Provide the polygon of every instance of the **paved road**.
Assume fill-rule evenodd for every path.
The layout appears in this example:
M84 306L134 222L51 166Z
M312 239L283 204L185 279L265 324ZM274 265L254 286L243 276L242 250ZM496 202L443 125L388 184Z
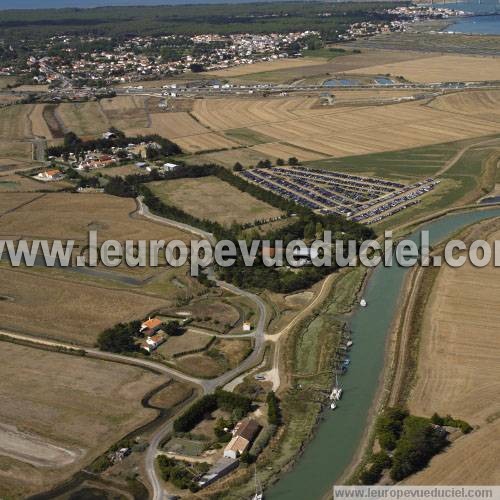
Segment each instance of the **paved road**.
M205 381L185 374L160 363L141 358L137 358L98 350L98 349L82 347L57 341L34 337L29 335L0 330L0 335L18 340L49 347L60 348L84 351L86 356L111 361L116 361L144 368L148 368L166 375L177 380L184 381L200 386L207 393L207 389L204 385Z
M407 89L425 91L465 90L470 89L491 89L498 88L498 84L491 82L479 82L432 83L396 83L388 85L368 84L334 87L321 85L273 84L259 85L261 84L247 85L243 88L235 87L216 89L207 86L192 86L188 88L180 87L170 90L175 92L182 97L204 96L208 97L219 96L238 96L252 94L257 95L262 92L271 93L322 92L333 92L337 90L376 90ZM118 95L128 95L130 94L163 97L169 90L157 87L127 88L116 87L111 89Z
M217 388L224 386L232 380L259 363L262 358L265 339L265 328L267 321L267 311L265 303L259 296L222 281L216 280L213 276L213 269L208 269L209 278L214 280L217 286L230 292L247 298L256 305L259 313L259 318L253 334L254 343L252 352L240 365L216 378L208 380L199 380L198 383L206 394L212 392ZM150 483L153 490L153 500L163 500L166 494L155 468L155 459L158 453L158 447L164 436L172 430L172 423L168 422L157 430L152 438L145 457L145 465ZM155 222L177 228L208 240L211 244L215 246L216 240L213 234L180 222L165 218L152 214L144 203L141 197L136 199L138 208L136 213L143 217Z
M259 315L258 321L252 334L236 336L240 338L249 337L253 338L253 349L250 355L237 367L213 379L199 379L154 361L102 351L97 349L77 346L59 341L34 337L24 334L0 330L0 334L15 340L23 341L48 347L78 350L84 351L87 356L104 360L120 362L144 368L151 369L175 379L187 382L199 386L204 394L214 392L218 387L222 387L261 362L265 340L265 329L267 321L267 311L265 302L258 296L228 283L213 278L213 270L210 270L211 277L219 287L239 296L246 297L256 305ZM166 495L162 482L156 473L155 462L159 445L165 435L172 431L172 422L168 421L157 430L151 438L145 457L145 464L148 477L153 490L153 500L163 500ZM158 223L175 227L209 240L214 243L215 239L212 234L185 224L151 214L148 208L141 199L137 199L138 207L137 214Z

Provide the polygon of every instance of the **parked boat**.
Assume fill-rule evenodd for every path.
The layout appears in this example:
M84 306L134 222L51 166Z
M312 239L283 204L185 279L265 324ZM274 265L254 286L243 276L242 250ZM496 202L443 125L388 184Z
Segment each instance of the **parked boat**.
M349 350L350 347L352 347L353 343L352 339L351 341L350 339L349 341L347 341L346 346Z
M330 408L333 410L335 410L337 406L335 402L333 402L330 404Z
M340 400L342 396L343 390L340 386L338 382L338 378L336 373L335 380L335 384L332 391L330 395L330 399L333 400Z
M361 299L360 304L360 306L365 307L367 306L367 303L365 299L363 299L365 298Z

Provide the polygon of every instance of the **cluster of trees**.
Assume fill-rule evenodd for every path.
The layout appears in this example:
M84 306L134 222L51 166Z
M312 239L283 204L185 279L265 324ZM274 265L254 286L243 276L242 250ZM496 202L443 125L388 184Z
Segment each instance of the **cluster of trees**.
M124 197L130 197L134 198L137 196L138 192L135 184L128 182L127 180L120 177L111 177L104 187L104 191L108 194L115 196Z
M141 322L137 320L127 323L120 323L111 328L105 330L98 335L97 344L100 350L117 353L130 352L138 351L139 349L135 342L135 338L141 326Z
M68 168L65 172L66 179L76 181L77 183L77 187L88 188L100 188L100 174L95 176L83 177L79 172L72 168Z
M115 353L136 352L140 350L136 343L136 339L139 335L141 324L140 320L135 320L128 323L120 323L111 328L107 329L100 333L97 339L97 345L101 350ZM180 325L177 321L171 321L162 325L162 329L170 336L180 336L185 332L185 328Z
M180 489L190 489L190 491L195 492L199 489L194 479L195 475L191 471L186 463L168 457L164 455L157 456L157 462L162 478L166 481L170 481L175 486Z
M213 394L208 394L197 401L180 416L174 422L174 432L185 433L190 431L209 414L219 408L228 411L233 411L238 410L242 416L246 415L251 409L251 400L244 396L219 389Z
M113 38L114 47L129 36L177 34L183 36L206 33L228 34L233 33L271 33L276 32L287 33L300 30L312 30L321 31L323 39L336 38L336 31L340 32L350 23L378 19L393 19L394 16L383 14L382 10L392 6L389 2L364 2L335 4L323 2L295 2L287 3L273 1L260 4L247 4L241 3L218 5L207 5L200 9L198 5L144 6L140 8L128 7L103 7L99 9L39 9L35 11L5 11L0 22L3 37L6 41L5 45L14 44L14 49L25 46L28 40L31 46L40 47L40 42L48 37L61 34L100 35ZM113 45L103 42L95 44L96 49L103 48L108 49ZM84 41L80 50L87 50L93 47ZM325 17L318 14L329 12L332 16Z
M293 166L299 165L299 160L295 157L291 157L285 162L283 158L279 158L275 161L277 166L283 166L287 164ZM264 159L266 160L261 160L256 164L255 168L272 168L272 162L268 159ZM236 162L233 167L233 172L240 172L244 170L243 166L240 162Z
M170 322L162 324L162 329L170 336L181 336L184 332L185 334L185 328L184 328L176 321L168 321Z
M146 153L153 159L162 156L178 154L182 152L179 146L173 142L156 134L152 134L143 136L128 137L121 131L115 128L110 128L110 132L114 135L109 138L102 138L84 141L73 132L69 132L64 135L64 143L60 146L55 146L47 148L47 156L61 156L66 159L69 158L69 154L72 153L78 158L83 157L85 151L99 150L105 153L111 153L111 148L124 148L130 144L139 144L143 142L152 142L156 143L161 147L158 149L149 148Z
M382 476L384 470L388 468L393 464L391 458L386 451L382 450L382 451L373 454L370 458L370 463L360 474L360 480L362 484L367 485L372 485L378 483Z
M413 416L403 408L388 408L379 417L376 424L376 437L382 450L372 455L367 466L361 471L359 478L362 484L376 484L380 479L384 470L389 469L391 478L395 481L400 481L426 467L431 458L448 445L447 434L442 425L448 425L459 428L465 433L470 432L471 428L468 423L448 416L443 418L435 413L431 419Z
M281 410L279 404L279 400L275 394L274 391L270 391L267 396L266 400L268 407L268 420L269 424L277 426L281 424Z
M392 459L392 466L390 472L391 478L396 481L400 481L424 468L432 457L443 449L448 443L445 432L441 428L437 428L427 419L422 417L408 416L404 421L402 434L397 443Z
M282 268L266 267L262 256L258 254L252 267L246 267L242 257L237 258L234 265L218 269L219 274L222 279L235 285L249 288L266 289L279 293L288 293L309 287L329 274L336 269L334 264L330 267L320 267L310 266L302 267L299 272ZM270 232L261 238L272 241L282 240L284 247L293 240L310 240L317 236L321 237L324 230L330 230L333 235L345 240L352 239L359 242L374 236L373 230L365 226L351 222L337 216L322 216L310 212L305 214L301 214L290 224L285 227Z
M387 408L382 415L378 417L376 425L376 435L382 449L390 451L394 450L401 435L403 430L403 425L404 421L409 415L408 411L397 407L392 408Z

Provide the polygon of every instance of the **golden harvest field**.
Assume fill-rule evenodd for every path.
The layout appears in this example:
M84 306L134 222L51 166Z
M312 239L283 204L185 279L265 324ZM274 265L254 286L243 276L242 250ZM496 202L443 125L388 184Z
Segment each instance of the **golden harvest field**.
M396 150L492 134L500 130L498 122L476 116L457 117L455 113L437 109L418 102L411 102L392 105L356 107L315 106L316 99L307 97L293 97L270 99L222 99L200 100L195 102L193 113L200 122L213 130L223 131L244 127L269 137L277 142L325 156L346 156ZM252 147L261 151L265 147L266 153L277 157L282 156L281 146L275 147L266 144ZM442 97L433 101L435 107Z
M176 206L201 219L213 220L227 226L236 221L241 224L281 216L282 212L266 203L256 199L221 180L216 177L196 178L160 181L151 184L153 192L161 199Z
M109 269L98 268L79 272L68 270L50 270L39 267L25 270L1 266L1 294L9 298L0 302L0 323L7 329L66 340L91 346L101 331L120 322L143 318L154 310L175 305L179 294L185 296L190 293L190 282L182 289L177 289L171 280L175 278L184 280L186 268L173 269L161 267L129 268L124 264L116 268ZM187 240L190 236L174 228L130 216L136 209L134 200L103 195L86 195L63 193L36 195L13 193L4 193L0 205L0 238L49 239L73 239L84 245L88 242L88 230L97 230L99 241L114 239L123 242L128 239L161 240L169 241L175 239Z
M5 236L32 238L36 237L52 239L59 238L81 240L88 240L88 231L92 229L97 231L99 240L114 239L124 241L133 235L133 239L164 239L168 241L172 239L188 240L190 236L177 229L137 218L129 217L136 211L136 205L133 199L120 198L102 194L86 194L52 193L38 198L30 204L26 204L3 216L0 220L0 235ZM19 194L4 194L6 207L10 199L13 207L17 206Z
M428 101L388 103L382 101L411 95L411 92L380 91L331 91L339 94L338 105L320 105L318 96L266 97L231 97L196 99L192 101L192 111L163 112L157 109L157 100L143 96L122 96L97 102L60 104L50 114L58 117L65 130L71 130L83 137L98 136L112 125L131 135L159 134L175 142L188 153L206 153L214 157L206 157L231 167L240 157L244 165L256 164L262 157L274 159L294 156L303 161L384 152L455 141L494 134L500 131L500 91L461 91L440 96ZM4 139L15 140L28 137L32 134L52 137L43 104L29 107L13 106L10 113L14 115L16 126L11 130L8 125L9 116L5 116ZM30 115L30 127L22 127L23 117ZM225 151L229 153L230 158L217 154ZM2 117L0 113L0 137L2 133Z
M80 137L84 138L89 137L94 137L103 133L109 129L110 124L106 115L98 102L94 101L79 103L63 103L57 106L56 112L61 120L64 124L66 129L73 132Z
M141 130L149 126L149 119L147 107L148 98L144 96L118 96L111 99L102 99L99 104L110 125L124 131L133 130Z
M0 390L0 497L12 498L15 493L21 499L59 483L95 458L121 437L138 426L154 418L156 411L142 408L140 402L143 395L163 381L152 373L129 366L74 356L64 355L2 342L0 352L0 376L10 383L3 383Z
M459 92L453 93L439 98L431 102L430 106L435 109L465 115L473 115L488 120L500 122L500 90L479 90L481 91Z
M498 484L500 473L498 458L500 451L500 442L496 437L500 429L500 366L499 362L500 340L498 325L500 321L500 270L490 265L479 269L469 263L459 268L444 267L440 270L424 314L420 340L416 382L409 397L408 406L412 414L431 416L434 412L462 419L479 428L461 437L442 453L434 457L427 468L408 480L408 484ZM498 230L487 238L491 244L500 237Z
M500 57L482 57L459 55L438 55L412 60L364 67L346 71L347 74L380 75L403 76L408 80L415 82L424 83L456 81L475 81L500 80Z
M2 195L0 198L0 218L7 212L14 211L18 208L30 202L41 195L39 194L17 193L10 193ZM2 223L0 221L0 228Z
M412 413L430 415L435 411L444 415L449 414L468 421L472 424L484 424L490 416L500 412L500 365L497 360L500 349L500 339L497 326L500 321L500 269L489 266L480 269L468 264L460 268L443 267L434 286L425 317L421 340L416 384L410 396L409 407Z
M172 305L171 297L165 298L143 294L141 289L136 291L97 285L91 282L87 283L74 273L66 278L55 277L53 272L38 273L3 267L0 267L1 294L8 300L0 300L0 323L6 330L17 331L43 337L61 340L79 345L92 346L100 332L119 323L144 318L155 309ZM73 276L75 281L69 281Z
M33 105L13 105L4 108L0 108L0 142L9 141L21 140L32 136L30 128L30 121L29 116L33 108Z
M31 130L33 135L43 137L47 139L53 139L53 135L50 129L44 116L44 113L47 106L46 104L35 104L29 116L31 124Z

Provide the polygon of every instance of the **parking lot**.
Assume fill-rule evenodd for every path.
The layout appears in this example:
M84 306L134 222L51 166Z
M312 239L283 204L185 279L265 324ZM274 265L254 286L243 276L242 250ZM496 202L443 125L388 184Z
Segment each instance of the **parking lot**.
M420 197L432 190L439 181L429 178L424 181L407 185L379 178L365 177L343 173L309 168L301 166L287 167L261 168L244 171L240 174L246 179L314 211L323 214L340 214L354 221L372 224L420 202Z

